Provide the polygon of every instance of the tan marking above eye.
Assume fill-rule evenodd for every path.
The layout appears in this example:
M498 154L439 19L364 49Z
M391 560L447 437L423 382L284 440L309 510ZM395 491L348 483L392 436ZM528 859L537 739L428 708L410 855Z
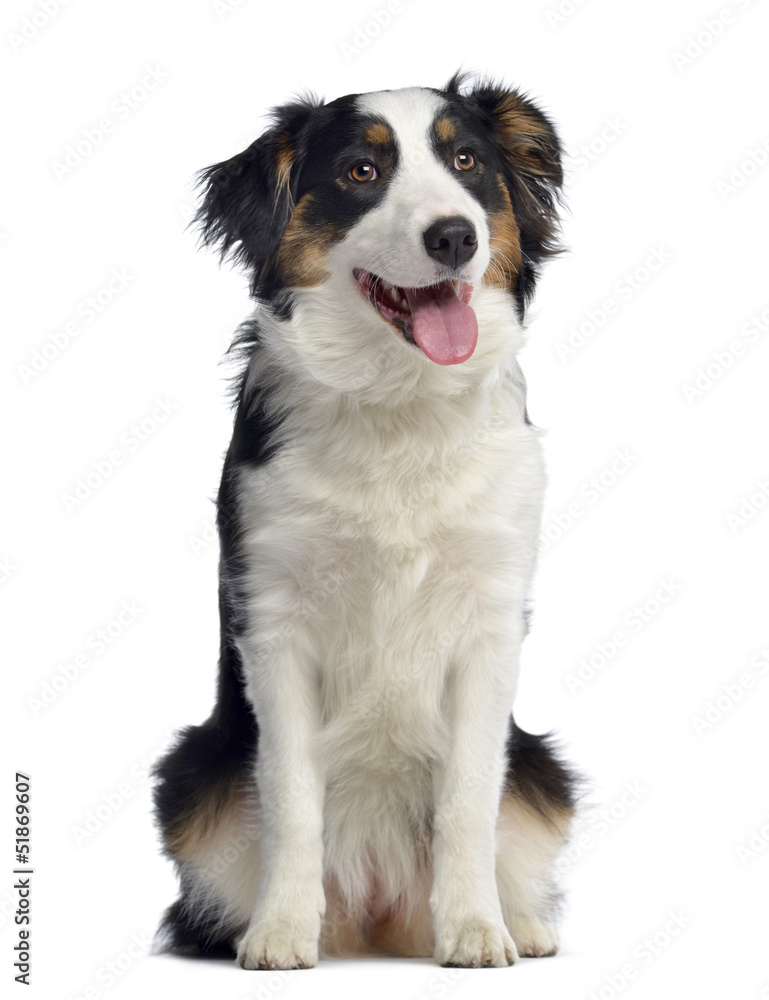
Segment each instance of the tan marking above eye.
M358 183L366 183L375 180L379 175L376 167L368 161L360 161L352 166L348 173L349 178Z
M364 137L366 142L372 145L384 145L393 141L392 131L389 126L384 123L380 122L369 126L365 133Z
M449 119L441 118L436 121L434 125L435 132L439 139L446 142L450 142L455 139L457 131L456 126Z
M463 171L471 170L475 165L475 158L473 153L470 150L464 149L457 152L454 161L454 165L455 169Z

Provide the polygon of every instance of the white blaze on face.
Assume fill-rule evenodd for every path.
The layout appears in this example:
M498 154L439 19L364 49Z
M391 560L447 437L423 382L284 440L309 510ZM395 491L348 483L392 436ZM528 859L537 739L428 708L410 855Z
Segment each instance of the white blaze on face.
M462 270L462 279L472 284L479 283L490 261L489 232L483 208L467 191L446 165L437 158L432 143L434 122L446 106L439 94L420 88L360 95L357 108L364 114L383 119L392 129L398 148L398 166L380 205L368 212L353 228L339 247L341 257L345 258L350 267L363 268L398 286L416 287L434 282L439 278L440 265L427 254L423 233L441 217L462 216L474 225L478 240L478 250Z

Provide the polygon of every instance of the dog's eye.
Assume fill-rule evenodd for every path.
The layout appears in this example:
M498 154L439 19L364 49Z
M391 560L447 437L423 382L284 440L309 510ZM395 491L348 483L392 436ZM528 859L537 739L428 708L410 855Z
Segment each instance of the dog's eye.
M454 166L456 170L467 171L471 169L475 166L475 158L472 152L467 149L462 149L455 155Z
M348 175L350 179L359 183L364 183L375 180L379 176L376 167L371 163L367 161L362 161L357 163L349 170Z

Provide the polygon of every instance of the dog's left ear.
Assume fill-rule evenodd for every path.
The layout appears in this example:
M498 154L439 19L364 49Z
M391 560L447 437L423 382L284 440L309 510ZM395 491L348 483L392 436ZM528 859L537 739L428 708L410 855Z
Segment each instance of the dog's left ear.
M563 183L562 146L553 123L529 98L517 90L482 81L468 91L462 87L465 77L458 73L447 86L447 92L463 96L486 126L502 162L505 182L509 191L520 233L524 256L519 293L525 300L531 295L540 260L561 253L557 208L559 195Z

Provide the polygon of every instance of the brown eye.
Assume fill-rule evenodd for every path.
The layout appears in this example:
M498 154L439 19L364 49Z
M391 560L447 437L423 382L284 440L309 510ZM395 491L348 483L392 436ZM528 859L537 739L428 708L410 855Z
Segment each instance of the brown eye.
M365 183L374 180L379 176L375 166L371 163L367 161L361 161L353 166L348 173L350 179L359 183Z
M468 150L464 149L459 151L456 155L454 162L455 169L465 171L472 169L475 165L475 156Z

